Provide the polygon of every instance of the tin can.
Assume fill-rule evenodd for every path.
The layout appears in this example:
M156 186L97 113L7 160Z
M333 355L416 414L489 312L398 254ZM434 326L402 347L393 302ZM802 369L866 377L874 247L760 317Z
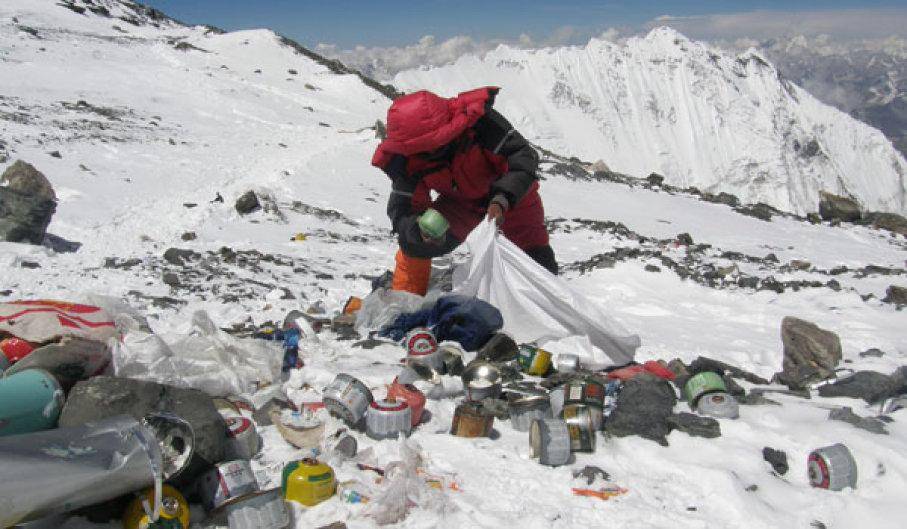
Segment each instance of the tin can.
M401 433L405 436L409 436L412 428L412 411L406 401L395 399L389 396L386 400L376 400L372 402L366 415L366 433L371 439L379 440L398 437Z
M348 459L356 456L358 449L358 443L355 437L349 434L346 429L341 429L326 437L323 444L323 451L328 454L341 456Z
M0 379L0 437L28 433L52 428L56 426L64 401L64 393L56 378L44 369L29 369Z
M570 459L572 441L567 424L560 420L554 419L534 419L531 423L529 431L530 457L538 458L541 464L549 466L559 466L568 463Z
M452 422L451 433L456 436L473 438L478 437L488 437L492 429L494 417L484 413L481 403L467 401L469 402L460 403L455 410Z
M542 395L536 395L518 394L510 393L508 397L508 410L512 426L516 431L526 432L530 430L531 423L535 420L551 419L553 417L550 404L549 397Z
M218 411L224 419L228 430L228 440L225 457L229 459L250 459L261 450L261 440L252 420L243 415L236 404L226 399L217 398L212 400Z
M417 388L411 384L400 384L395 381L388 388L387 397L406 402L411 411L411 417L412 427L416 426L421 422L426 402L426 396Z
M571 440L571 452L585 452L590 453L595 451L595 433L596 429L594 425L592 408L587 406L572 404L574 405L565 405L561 413L562 420L566 423Z
M336 489L336 482L333 469L328 465L311 458L308 458L289 463L284 467L282 474L282 488L284 498L289 501L294 501L306 506L313 506L333 496Z
M695 408L698 402L699 398L708 393L723 392L728 391L721 375L713 372L705 371L692 376L684 386L684 397L692 409Z
M443 369L443 360L441 352L439 349L437 339L430 329L423 327L416 327L409 331L404 338L404 346L407 351L407 357L409 361L416 362L426 365L439 372Z
M165 484L162 488L161 510L158 520L152 522L143 507L143 501L154 506L155 493L153 487L145 490L138 494L128 505L122 518L124 529L188 529L190 516L188 503L181 493L173 487Z
M218 464L200 477L197 486L197 490L205 510L209 512L219 509L225 505L251 493L259 491L259 487L251 466L250 462L246 460L235 460Z
M374 400L371 391L362 382L348 374L342 373L337 375L333 382L324 390L323 399L325 406L331 414L341 418L351 427L356 427L365 415L370 403Z
M606 394L606 389L605 385L597 381L590 379L575 379L567 382L564 386L564 405L578 404L582 405L603 408Z
M842 490L847 487L856 488L858 474L856 463L849 449L844 444L838 443L833 445L820 448L813 451L808 455L807 470L810 484L814 487L837 491Z
M280 489L271 489L271 490L250 494L225 507L226 514L230 529L284 529L289 526L290 522L289 512L281 495Z
M696 409L699 413L713 417L735 419L739 417L739 406L736 400L728 394L724 392L717 392L713 393L709 393L700 397Z
M555 371L562 373L571 373L576 372L580 366L578 355L566 353L562 353L557 356L555 367Z
M545 350L529 344L523 344L519 346L519 355L517 359L522 370L529 375L540 376L546 375L551 368L551 354Z

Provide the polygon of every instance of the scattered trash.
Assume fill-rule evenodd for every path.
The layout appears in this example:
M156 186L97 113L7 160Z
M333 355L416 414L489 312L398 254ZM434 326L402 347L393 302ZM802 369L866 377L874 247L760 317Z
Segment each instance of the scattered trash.
M726 393L721 392L707 394L700 397L695 410L699 413L713 417L735 419L739 418L739 406L736 400Z
M333 469L329 466L312 458L307 458L299 461L291 462L284 467L282 474L282 485L283 495L286 500L296 502L306 506L313 506L333 496L336 490L336 482Z
M596 498L605 501L610 499L627 493L628 489L617 487L607 487L605 488L595 490L591 489L573 488L571 489L573 494L579 496Z
M105 342L116 334L115 324L106 311L98 307L58 301L42 300L33 301L15 301L7 303L0 303L0 333L18 338L35 344L56 341L66 336L75 336Z
M271 420L283 438L290 444L298 448L312 451L313 455L320 450L325 430L325 423L317 417L314 412L308 409L297 410L285 409L271 411Z
M422 420L426 399L425 395L417 388L411 384L401 384L395 380L388 388L387 395L388 399L394 399L406 402L411 411L411 421L412 427L417 426Z
M519 346L519 352L518 361L520 366L523 371L530 375L539 376L544 376L551 370L551 353L535 346L530 344L523 344Z
M443 215L433 208L428 208L418 217L418 225L422 232L430 238L435 240L442 239L449 229L449 223Z
M233 402L226 399L213 399L214 404L226 423L229 439L227 443L225 458L230 459L250 459L261 450L261 439L252 420L244 416Z
M447 294L438 298L434 305L429 308L410 313L402 313L392 323L380 329L379 334L397 340L403 339L406 333L416 327L425 327L430 329L439 341L456 341L467 351L476 351L487 342L493 334L499 330L504 322L498 309L486 302L473 297Z
M578 406L585 408L592 421L593 430L599 430L603 427L604 416L605 386L599 382L592 379L575 379L566 383L563 387L563 397L562 415L570 407Z
M849 449L841 443L816 449L809 454L807 464L807 470L810 483L813 487L839 491L847 487L856 488L857 478L857 465Z
M337 374L333 382L323 391L323 401L329 412L345 421L349 427L355 428L365 415L370 403L374 400L371 391L359 380L345 373Z
M195 433L189 423L176 415L161 412L148 415L142 421L142 425L154 432L161 455L161 471L165 480L174 480L190 466L196 443Z
M26 356L20 359L5 372L7 376L30 369L39 368L51 373L64 390L68 390L78 381L102 374L109 368L111 361L111 354L106 344L95 340L78 337L63 337L59 343L53 343L36 348Z
M529 431L531 425L534 420L541 420L553 418L550 402L547 395L531 394L519 394L510 392L508 395L508 412L512 427L517 431L525 432Z
M281 495L281 489L277 488L269 490L250 494L224 507L230 529L284 529L290 525L290 514Z
M628 380L644 372L649 373L669 381L675 380L676 374L672 371L658 362L654 361L647 361L641 365L633 365L610 371L608 374L608 379L619 380Z
M571 452L582 452L591 453L595 451L595 432L597 429L593 415L596 408L577 404L564 406L560 414L567 426L570 437L570 446Z
M162 496L159 516L155 521L146 511L146 506L155 504L156 496L154 488L147 489L139 493L129 504L123 514L123 529L189 529L189 516L190 516L188 503L182 494L176 489L169 485L162 485Z
M405 400L398 400L393 397L389 396L383 400L375 400L370 403L366 418L366 432L369 437L376 440L395 438L401 434L405 436L409 435L413 425L412 410Z
M691 409L695 409L700 398L708 393L723 392L727 391L725 383L720 374L708 371L704 371L692 376L684 386L684 397Z
M452 422L451 430L451 434L460 437L488 437L491 433L494 421L494 417L484 412L481 403L472 401L468 401L460 404L456 407Z
M215 465L212 469L201 476L197 483L197 492L206 511L211 512L219 509L229 503L251 493L258 492L259 488L249 460L232 460Z
M494 364L479 360L473 360L464 370L461 376L468 399L472 401L480 401L487 398L497 398L501 393L502 387L501 378L501 370Z
M153 485L156 479L167 479L161 473L161 454L155 433L134 419L126 416L118 416L101 421L71 427L0 438L0 527L7 527L20 523L100 503Z
M550 466L560 466L568 463L571 457L573 442L567 424L557 419L536 419L531 422L529 430L530 457L539 459L540 464Z
M573 471L573 475L574 479L582 478L585 479L587 485L592 485L596 480L609 481L610 479L610 474L601 468L596 466L588 465L581 468L583 469Z
M348 480L338 484L336 494L344 501L351 504L368 503L369 501L368 489L361 483L355 480Z
M0 437L22 434L44 430L55 427L63 406L64 394L60 385L50 373L41 369L30 369L16 374L8 375L0 380Z

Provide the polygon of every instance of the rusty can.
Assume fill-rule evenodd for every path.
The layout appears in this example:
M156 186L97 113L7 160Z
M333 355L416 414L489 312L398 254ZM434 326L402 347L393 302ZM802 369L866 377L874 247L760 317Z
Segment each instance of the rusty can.
M488 437L492 429L494 417L484 412L481 403L469 401L460 404L456 408L452 422L451 433L456 436L473 438L478 437Z
M590 453L595 451L595 430L592 414L590 407L582 405L573 404L571 405L565 405L561 413L561 416L566 424L570 435L571 443L570 447L572 452L585 452Z
M231 503L248 494L259 491L259 487L253 472L250 462L246 460L234 460L218 464L200 477L197 486L197 491L207 512L211 512Z
M371 392L364 383L348 374L342 373L337 375L332 383L324 390L323 399L325 406L331 414L340 418L346 422L348 426L355 427L362 421L370 404L374 400Z

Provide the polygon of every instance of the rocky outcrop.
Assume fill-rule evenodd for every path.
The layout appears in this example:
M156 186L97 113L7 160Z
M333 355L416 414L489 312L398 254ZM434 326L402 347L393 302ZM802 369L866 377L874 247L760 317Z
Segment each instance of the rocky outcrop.
M45 176L31 165L19 160L7 169L0 178L0 240L11 242L24 242L34 244L41 244L45 236L47 228L56 210L56 195L51 185Z
M833 332L822 329L812 323L793 317L785 317L782 322L781 335L784 353L782 372L776 375L778 380L792 388L799 388L811 382L831 378L842 357L841 339Z
M828 221L832 221L855 222L860 220L862 215L859 204L855 200L826 192L820 192L819 213L822 219Z

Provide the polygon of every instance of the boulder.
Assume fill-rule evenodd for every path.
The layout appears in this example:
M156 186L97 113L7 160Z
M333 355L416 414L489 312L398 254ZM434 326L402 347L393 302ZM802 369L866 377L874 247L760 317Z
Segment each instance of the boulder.
M689 369L690 374L696 374L705 371L710 371L731 376L731 377L743 379L753 384L762 385L770 384L768 380L755 374L729 364L703 356L700 356L690 364Z
M77 383L70 392L59 419L59 427L75 426L125 413L138 420L153 412L167 412L179 416L191 425L195 434L194 456L189 466L179 477L180 482L187 481L209 466L223 461L227 439L226 424L209 396L199 390L179 388L152 382L104 376L99 376Z
M886 292L886 296L881 300L884 302L894 304L900 306L907 305L907 288L894 285L890 285Z
M840 397L859 398L871 404L895 395L899 392L901 385L900 381L894 377L873 371L859 371L848 377L841 379L831 384L827 384L819 387L818 392L820 396L829 398Z
M615 407L605 424L605 431L612 435L620 437L634 435L653 440L667 447L666 437L673 427L667 420L673 415L672 411L677 399L673 387L665 380L647 373L643 373L627 381L617 396Z
M767 204L759 202L759 203L739 206L734 208L738 213L765 221L771 221L772 217L781 213L777 209Z
M789 469L787 454L783 451L774 449L769 447L764 447L762 452L764 460L768 462L772 467L775 473L779 475L785 475Z
M898 214L883 212L870 212L865 214L863 219L865 223L869 224L876 229L884 229L907 237L907 218Z
M834 221L855 222L860 220L862 215L859 204L855 200L845 197L821 191L820 193L819 214L824 221Z
M251 213L261 208L261 204L255 192L250 190L245 193L238 198L235 204L236 211L242 215Z
M784 351L783 370L777 376L778 380L792 388L799 388L811 382L831 378L842 357L840 338L833 332L822 329L812 323L793 317L784 317L781 327L781 337Z
M653 173L649 174L646 179L648 183L654 186L661 186L664 182L664 176L658 174L653 172Z
M50 184L44 176L32 166L20 160L8 168L0 178L0 241L42 244L47 228L56 209L56 196Z
M682 412L671 416L667 418L667 423L675 429L682 431L691 436L709 438L715 438L721 436L720 425L716 419L709 417L705 417L690 413Z

